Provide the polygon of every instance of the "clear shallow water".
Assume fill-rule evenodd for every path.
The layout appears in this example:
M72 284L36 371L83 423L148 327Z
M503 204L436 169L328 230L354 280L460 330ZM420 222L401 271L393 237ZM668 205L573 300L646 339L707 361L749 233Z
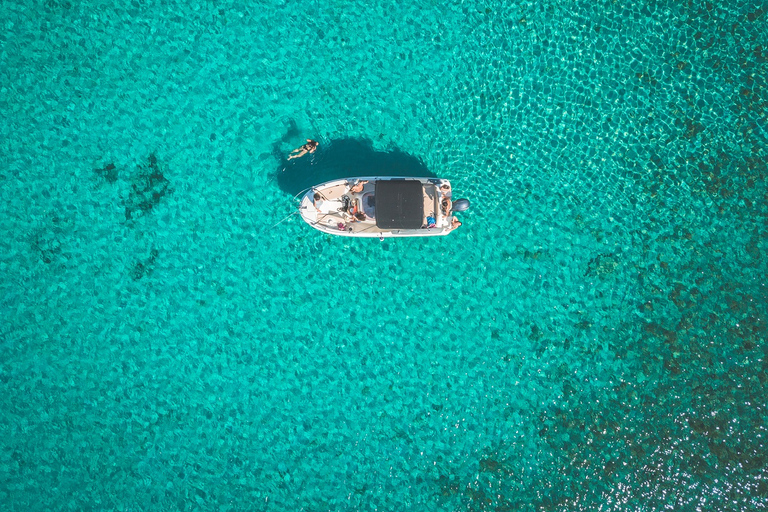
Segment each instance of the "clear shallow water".
M557 3L414 4L364 3L80 4L50 1L43 4L5 3L0 9L0 101L3 150L0 154L0 269L2 273L0 499L9 510L88 509L375 510L762 510L768 506L765 450L766 318L766 95L768 15L757 4ZM356 167L367 158L376 166L394 160L446 177L474 204L459 232L440 240L358 241L321 235L293 218L294 175ZM322 141L315 160L286 168L281 158L309 136Z

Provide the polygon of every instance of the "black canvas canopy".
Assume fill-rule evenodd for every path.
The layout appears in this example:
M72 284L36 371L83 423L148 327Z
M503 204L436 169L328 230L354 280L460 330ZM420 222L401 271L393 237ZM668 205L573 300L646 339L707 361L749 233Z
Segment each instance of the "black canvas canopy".
M376 225L383 229L417 229L422 227L423 219L424 194L422 183L417 180L396 179L392 180L377 180L375 187L375 211Z

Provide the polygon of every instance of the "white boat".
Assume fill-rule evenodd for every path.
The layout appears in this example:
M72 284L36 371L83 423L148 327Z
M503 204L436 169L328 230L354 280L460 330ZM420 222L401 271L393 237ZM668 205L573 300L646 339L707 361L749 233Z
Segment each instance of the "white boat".
M446 179L427 178L379 177L356 177L330 181L313 187L302 196L299 210L304 221L314 228L327 233L341 236L386 238L390 237L445 236L461 224L455 216L455 212L467 210L470 201L463 199L452 201L451 183Z

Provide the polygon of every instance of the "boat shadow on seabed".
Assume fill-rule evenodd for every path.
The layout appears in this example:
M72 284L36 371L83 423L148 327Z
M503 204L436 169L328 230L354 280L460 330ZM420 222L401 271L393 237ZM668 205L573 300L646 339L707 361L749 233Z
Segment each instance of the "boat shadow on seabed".
M280 164L275 174L279 188L290 195L295 196L313 186L325 182L348 177L369 176L435 177L434 173L430 172L422 161L397 149L386 151L374 150L372 141L365 139L342 138L344 139L322 140L314 153L287 161L287 153L280 147L282 142L273 144L273 153Z

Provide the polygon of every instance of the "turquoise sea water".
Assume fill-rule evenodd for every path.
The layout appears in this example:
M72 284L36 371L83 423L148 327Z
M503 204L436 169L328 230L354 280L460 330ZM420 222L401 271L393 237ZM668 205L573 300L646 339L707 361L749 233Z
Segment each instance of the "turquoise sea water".
M394 511L761 510L768 508L766 429L768 221L767 146L768 8L760 2L585 2L350 2L81 2L5 1L0 6L0 315L0 507L4 510L390 510ZM443 239L354 240L320 234L299 220L293 195L322 174L364 175L387 166L449 178L456 194L473 202L458 231ZM309 137L322 143L315 156L285 165L284 156Z

